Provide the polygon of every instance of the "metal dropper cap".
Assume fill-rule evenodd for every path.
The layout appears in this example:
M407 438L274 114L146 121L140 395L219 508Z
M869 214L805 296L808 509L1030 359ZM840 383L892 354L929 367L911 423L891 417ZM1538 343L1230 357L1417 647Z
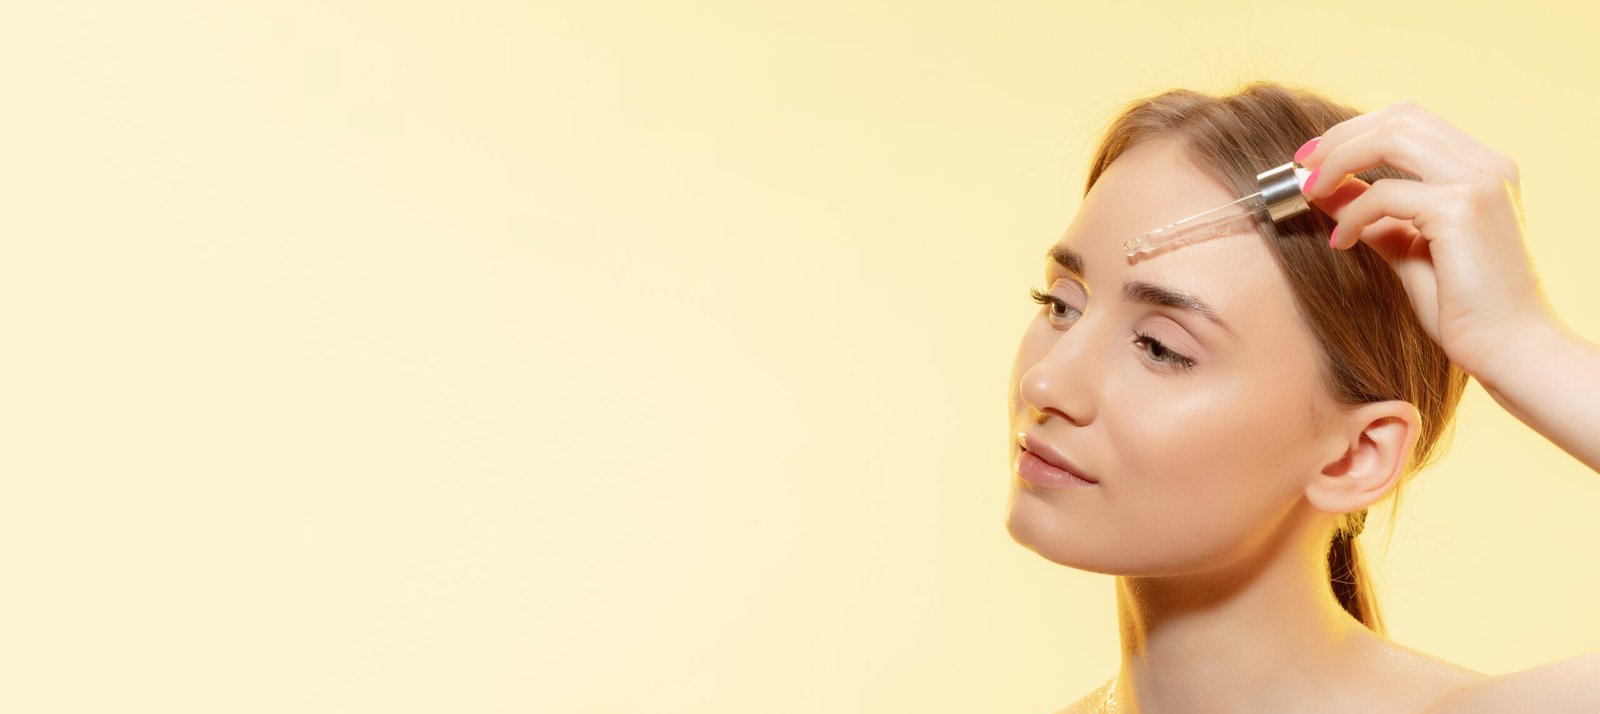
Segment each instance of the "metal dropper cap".
M1297 162L1292 161L1257 175L1261 199L1265 207L1274 223L1306 211L1310 209L1310 204L1301 189L1311 172Z

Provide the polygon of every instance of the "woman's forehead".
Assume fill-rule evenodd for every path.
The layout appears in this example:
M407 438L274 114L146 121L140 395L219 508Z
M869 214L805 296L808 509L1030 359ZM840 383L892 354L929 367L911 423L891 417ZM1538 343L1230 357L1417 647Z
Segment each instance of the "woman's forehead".
M1176 140L1162 138L1145 141L1135 145L1122 154L1098 177L1094 186L1085 197L1079 212L1089 223L1103 224L1104 229L1125 232L1129 238L1230 202L1238 198L1233 192L1194 165Z
M1228 322L1244 330L1282 327L1276 323L1295 317L1289 287L1258 230L1244 222L1230 234L1130 258L1121 245L1137 235L1236 199L1227 189L1191 165L1179 152L1175 142L1141 143L1118 158L1099 178L1056 246L1068 248L1081 258L1091 293L1117 293L1127 281L1144 281L1193 295L1214 308ZM1053 275L1065 275L1069 272L1050 259L1048 269Z
M1097 236L1107 234L1129 240L1145 233L1234 201L1240 196L1194 164L1181 142L1173 137L1155 137L1135 143L1116 158L1099 176L1079 207L1074 223L1083 222L1083 229ZM1239 222L1249 230L1248 222Z

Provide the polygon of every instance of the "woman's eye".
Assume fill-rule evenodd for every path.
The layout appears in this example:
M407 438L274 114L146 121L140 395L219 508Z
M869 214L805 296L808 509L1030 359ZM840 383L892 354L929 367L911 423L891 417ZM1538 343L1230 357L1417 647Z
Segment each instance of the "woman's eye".
M1149 351L1154 361L1169 363L1180 369L1192 369L1195 364L1194 360L1184 355L1171 350L1158 340L1151 336L1140 332L1135 332L1139 342L1147 342L1150 346Z
M1136 343L1148 343L1147 351L1152 360L1177 369L1190 370L1195 366L1195 361L1187 356L1172 350L1151 335L1135 331ZM1033 300L1040 305L1052 305L1050 313L1053 318L1067 318L1068 314L1057 312L1057 309L1070 310L1075 313L1079 312L1063 300L1035 288L1030 290Z
M1050 312L1052 317L1063 318L1069 317L1067 313L1057 313L1056 308L1078 312L1065 301L1061 299L1040 291L1034 287L1030 291L1034 301L1042 305L1048 304L1053 306Z

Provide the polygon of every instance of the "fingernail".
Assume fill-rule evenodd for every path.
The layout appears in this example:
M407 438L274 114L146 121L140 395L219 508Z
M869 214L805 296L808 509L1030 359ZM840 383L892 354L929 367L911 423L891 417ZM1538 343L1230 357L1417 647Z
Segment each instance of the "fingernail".
M1337 231L1339 227L1335 226L1332 231L1330 235L1330 243L1329 241L1330 248L1334 248L1337 237Z
M1311 172L1307 178L1305 183L1302 187L1302 194L1309 195L1311 187L1314 185L1320 172L1320 166Z
M1315 150L1315 148L1320 141L1320 137L1316 137L1309 140L1298 149L1294 155L1294 161L1298 163L1303 163L1303 159Z

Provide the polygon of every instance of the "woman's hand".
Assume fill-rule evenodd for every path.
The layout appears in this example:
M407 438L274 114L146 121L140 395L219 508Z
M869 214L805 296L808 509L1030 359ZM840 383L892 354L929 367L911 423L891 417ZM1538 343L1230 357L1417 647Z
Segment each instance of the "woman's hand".
M1425 330L1455 364L1477 379L1503 407L1590 467L1600 472L1600 348L1565 329L1539 285L1525 243L1518 169L1511 159L1475 140L1450 123L1410 101L1403 101L1341 122L1301 148L1295 160L1315 169L1303 190L1314 205L1338 221L1330 247L1343 250L1360 241L1375 249L1396 271ZM1422 180L1382 179L1370 185L1350 175L1385 164L1419 176Z
M1523 337L1542 332L1559 321L1541 290L1525 245L1517 164L1412 101L1403 101L1337 124L1301 149L1296 160L1314 171L1303 190L1312 203L1337 221L1332 247L1344 250L1360 240L1376 250L1396 271L1425 330L1456 365L1483 382L1497 378L1496 370L1520 368L1509 354ZM1383 179L1371 185L1350 175L1385 164L1420 176L1422 180Z

